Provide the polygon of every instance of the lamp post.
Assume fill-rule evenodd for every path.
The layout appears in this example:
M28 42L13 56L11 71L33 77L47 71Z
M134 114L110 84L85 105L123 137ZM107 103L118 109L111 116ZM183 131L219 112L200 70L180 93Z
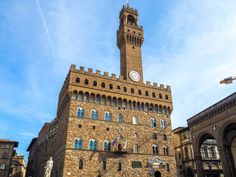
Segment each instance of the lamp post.
M232 77L228 77L221 81L220 80L220 84L230 84L234 81L232 80L236 80L236 76L234 77L230 76Z

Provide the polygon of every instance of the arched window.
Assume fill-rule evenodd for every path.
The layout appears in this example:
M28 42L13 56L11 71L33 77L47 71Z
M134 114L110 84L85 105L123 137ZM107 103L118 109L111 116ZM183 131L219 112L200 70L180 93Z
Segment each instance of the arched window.
M107 140L105 141L104 142L104 151L110 151L111 149L111 143Z
M101 85L102 88L105 88L105 84L104 81Z
M97 94L95 98L95 103L101 103L101 95Z
M119 92L120 90L120 86L118 84L117 89Z
M133 147L133 153L138 153L138 145L136 143Z
M109 84L109 89L112 90L113 90L113 85L111 84Z
M161 100L162 98L162 94L160 92L159 97Z
M124 92L127 92L127 88L125 86L123 89Z
M78 149L81 150L82 148L82 141L79 137L79 139L75 139L74 144L74 149Z
M135 89L131 88L131 94L134 94L134 90Z
M79 169L83 169L83 159L81 158L79 158Z
M145 91L145 96L149 96L149 95L148 91Z
M168 100L168 95L165 95L165 99Z
M112 121L112 117L110 112L105 112L104 116L104 120L107 121Z
M152 133L152 138L153 140L157 140L157 133Z
M138 119L135 117L133 117L132 122L132 124L138 124Z
M165 141L167 141L167 135L165 134L163 134L163 138L161 138Z
M83 92L79 92L77 99L79 100L83 100L84 95Z
M77 117L80 118L84 118L84 109L80 107L78 107L77 110Z
M76 83L80 83L80 78L78 76L75 80Z
M97 86L97 81L93 81L93 86Z
M153 154L158 155L159 153L158 146L156 145L152 145L152 150Z
M141 90L138 90L138 94L141 95L142 95L142 94Z
M89 83L88 79L85 79L84 84L86 85L90 84Z
M152 128L157 127L157 123L155 119L153 118L151 118L150 121L150 125Z
M161 129L165 129L167 125L166 126L166 121L162 119L160 122L160 127Z
M92 110L91 113L91 117L93 120L97 120L98 118L98 112L96 110Z
M135 20L134 16L130 15L128 15L127 19L129 24L131 25L135 24Z
M123 121L123 116L120 114L118 114L117 121L118 123L122 123Z
M89 150L95 150L96 152L97 148L97 144L96 140L92 139L89 141Z
M163 154L165 155L169 155L169 150L168 146L164 146L163 149Z
M155 92L153 92L152 95L153 98L157 97L156 96Z

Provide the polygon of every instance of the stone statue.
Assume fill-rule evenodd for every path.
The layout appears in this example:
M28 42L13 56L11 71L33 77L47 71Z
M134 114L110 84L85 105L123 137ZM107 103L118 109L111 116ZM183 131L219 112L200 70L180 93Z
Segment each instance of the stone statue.
M51 175L51 171L53 167L53 161L51 156L50 158L47 162L45 168L45 172L44 177L50 177Z

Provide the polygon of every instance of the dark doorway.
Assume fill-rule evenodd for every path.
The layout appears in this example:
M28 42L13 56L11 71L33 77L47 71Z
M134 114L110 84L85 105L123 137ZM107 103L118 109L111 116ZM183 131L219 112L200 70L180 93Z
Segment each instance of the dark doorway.
M155 177L161 177L161 173L158 171L157 171L154 173Z

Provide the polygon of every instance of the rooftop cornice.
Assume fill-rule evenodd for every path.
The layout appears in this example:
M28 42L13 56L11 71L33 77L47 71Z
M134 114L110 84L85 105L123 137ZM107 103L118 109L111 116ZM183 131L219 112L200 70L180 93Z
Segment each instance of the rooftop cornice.
M225 98L211 106L204 110L192 117L187 120L189 128L190 127L191 127L198 124L199 123L210 119L216 115L221 113L234 106L236 106L236 92L234 92L234 93Z

